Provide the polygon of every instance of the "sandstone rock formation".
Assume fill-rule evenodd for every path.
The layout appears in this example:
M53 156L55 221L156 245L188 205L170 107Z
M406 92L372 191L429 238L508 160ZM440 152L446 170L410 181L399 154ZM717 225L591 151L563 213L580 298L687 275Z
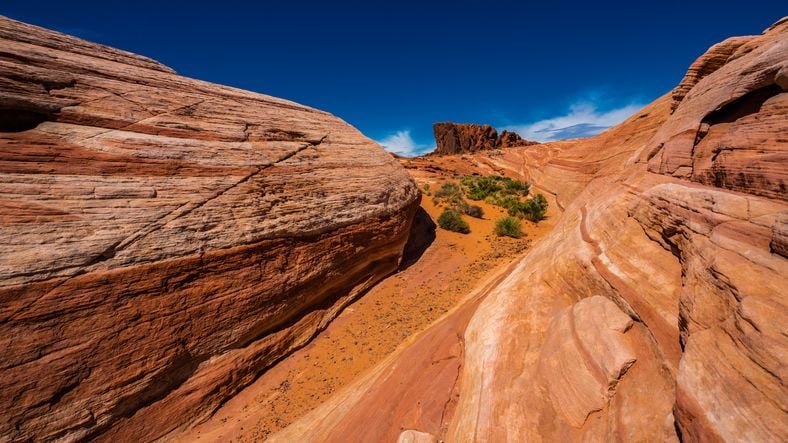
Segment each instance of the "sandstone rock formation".
M0 17L0 348L0 441L154 440L205 416L276 361L325 326L339 310L397 266L420 195L405 171L376 144L333 115L288 101L182 77L155 61Z
M434 136L436 141L435 155L449 155L482 150L532 145L537 143L524 140L516 133L504 130L499 136L495 128L489 125L467 124L462 124L447 122L440 122L433 125Z
M322 440L304 430L318 429L331 440L362 423L378 435L377 426L418 431L448 441L788 441L788 393L786 367L788 360L788 289L786 172L788 168L788 21L782 20L759 36L732 39L714 47L694 64L678 89L654 102L620 125L594 138L551 143L499 153L478 151L465 160L449 157L405 161L411 167L441 169L445 174L494 171L530 180L564 211L553 231L484 295L461 333L460 347L447 355L447 347L429 348L456 333L458 311L418 337L394 359L281 433L277 438L304 441ZM423 361L460 364L455 384L426 371L423 378L406 369ZM363 413L374 403L379 421ZM435 420L435 404L446 405ZM362 441L353 434L341 441ZM383 402L381 394L397 401Z

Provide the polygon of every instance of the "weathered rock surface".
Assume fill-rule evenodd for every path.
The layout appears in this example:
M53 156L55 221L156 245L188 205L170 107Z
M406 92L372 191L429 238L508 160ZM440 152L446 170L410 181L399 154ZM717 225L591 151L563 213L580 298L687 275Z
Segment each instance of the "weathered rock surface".
M505 130L499 135L495 129L489 125L467 124L462 124L447 122L440 122L433 125L434 136L436 141L435 155L451 155L482 150L532 145L537 143L522 139L517 133Z
M524 149L475 152L463 160L458 157L431 157L403 162L410 167L454 173L502 173L530 180L564 211L554 229L480 302L462 335L463 351L457 392L448 389L431 391L452 406L442 419L443 427L417 426L421 402L406 416L383 405L378 409L393 429L418 429L447 441L786 441L788 437L788 389L785 384L788 355L788 277L785 176L788 166L788 112L785 74L788 70L788 21L782 20L759 36L728 40L700 58L676 92L663 96L620 125L594 138L542 144ZM376 388L360 384L282 432L286 436L319 423L323 431L352 428L355 405L375 403ZM402 387L430 384L430 374L420 379L403 370ZM387 369L407 362L399 360L379 369L394 387L398 376ZM400 398L401 391L385 392L391 398Z
M373 142L333 115L288 101L182 77L155 61L0 17L0 309L0 441L82 440L143 441L162 437L205 416L293 348L304 343L346 304L397 266L419 198L418 189L397 162Z

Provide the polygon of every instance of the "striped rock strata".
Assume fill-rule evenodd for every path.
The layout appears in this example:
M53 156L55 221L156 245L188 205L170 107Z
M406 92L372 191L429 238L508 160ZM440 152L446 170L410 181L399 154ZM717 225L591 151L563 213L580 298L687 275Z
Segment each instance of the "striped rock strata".
M333 115L288 101L182 77L153 60L0 17L0 348L0 441L82 440L135 441L156 439L205 416L293 348L302 345L366 288L396 269L420 195L406 172L375 143Z

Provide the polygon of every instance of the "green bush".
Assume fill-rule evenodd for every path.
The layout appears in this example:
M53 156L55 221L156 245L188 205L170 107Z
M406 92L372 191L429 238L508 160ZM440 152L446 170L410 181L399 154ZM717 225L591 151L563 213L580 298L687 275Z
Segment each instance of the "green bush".
M483 208L477 205L471 205L464 208L464 210L465 214L475 218L483 218L484 214Z
M528 195L530 185L521 181L501 176L466 176L460 182L465 189L465 193L468 198L472 200L483 200L489 198L500 200L508 196Z
M430 185L427 183L426 182L423 186L423 190L426 192L429 192L430 188Z
M440 198L451 197L459 195L460 191L459 186L454 183L446 182L448 183L443 183L441 187L435 192L435 196Z
M503 178L504 186L508 194L521 195L528 195L530 188L529 184L521 181L509 178Z
M457 211L450 208L445 208L438 218L438 225L442 228L447 230L466 234L470 232L470 228L467 222L463 220L461 214Z
M443 183L439 189L434 192L434 198L433 200L435 204L445 204L462 212L462 209L468 204L464 201L461 188L455 183Z
M475 188L470 188L466 193L467 197L472 200L477 201L485 199L487 195L483 190L473 187Z
M516 238L522 237L521 225L520 221L516 218L511 216L507 216L497 220L495 225L494 232L497 236L506 236Z
M494 198L496 197L491 198L491 203L497 206L504 207L502 208L508 209L520 203L519 198L511 196L506 196L502 198Z
M544 219L548 205L546 198L538 192L534 198L522 202L518 202L510 207L508 211L509 215L525 218L534 222L538 222Z
M537 193L534 197L533 199L539 207L545 209L543 210L547 210L548 204L547 200L543 194L539 193Z

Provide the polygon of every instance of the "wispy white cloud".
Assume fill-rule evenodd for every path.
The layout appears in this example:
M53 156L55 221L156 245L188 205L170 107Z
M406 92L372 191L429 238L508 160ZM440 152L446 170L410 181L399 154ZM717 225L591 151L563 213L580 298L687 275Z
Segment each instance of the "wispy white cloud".
M432 151L435 147L434 145L420 144L416 143L411 136L410 130L400 130L380 140L376 141L387 150L403 156L417 156Z
M625 106L601 112L593 101L578 101L571 105L567 113L563 115L527 124L511 125L505 128L516 132L526 139L536 141L549 141L590 136L595 135L623 121L643 107L645 105L638 103L631 103Z

